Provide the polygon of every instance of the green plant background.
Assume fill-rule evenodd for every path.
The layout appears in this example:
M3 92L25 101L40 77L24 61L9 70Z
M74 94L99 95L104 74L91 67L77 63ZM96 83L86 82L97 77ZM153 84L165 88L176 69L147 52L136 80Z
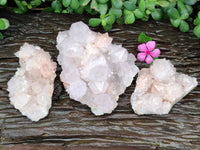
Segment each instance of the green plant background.
M80 14L87 13L95 16L96 17L89 20L89 24L94 27L95 26L102 25L105 30L111 29L114 23L121 24L132 24L138 19L145 21L147 21L151 18L155 20L168 19L174 27L179 28L181 32L188 32L192 28L195 35L200 39L200 0L15 0L14 3L7 3L7 0L0 0L0 6L8 9L12 9L16 13L25 13L30 10L38 10L59 13L75 13ZM8 28L9 24L8 20L4 18L0 18L0 30L4 30ZM3 38L1 32L0 34L0 38ZM191 28L192 22L193 24Z

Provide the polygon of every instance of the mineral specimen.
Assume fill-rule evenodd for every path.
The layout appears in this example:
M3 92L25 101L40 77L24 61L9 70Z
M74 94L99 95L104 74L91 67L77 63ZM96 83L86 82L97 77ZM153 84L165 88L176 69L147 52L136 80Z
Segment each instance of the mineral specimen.
M33 121L37 121L45 117L48 113L49 109L51 106L51 99L53 91L54 85L54 79L56 75L55 73L56 67L56 63L52 61L50 55L38 46L33 46L25 43L15 55L19 57L19 61L21 66L22 67L17 69L17 71L13 77L9 80L8 84L8 88L11 104L23 114Z
M70 97L75 100L87 105L90 107L92 112L96 115L102 115L105 113L111 113L117 105L117 101L119 97L125 90L128 85L129 87L134 77L137 73L138 69L134 62L136 59L134 55L127 52L127 50L120 45L116 45L112 44L112 38L109 37L107 33L103 34L94 32L90 30L88 26L82 22L78 22L71 25L70 30L61 32L60 31L57 37L57 49L59 50L58 61L62 67L62 71L60 77Z
M173 105L183 98L186 95L193 89L198 85L196 78L191 77L187 75L179 73L177 73L175 68L171 63L169 60L163 59L157 59L150 68L143 68L143 69L139 71L137 80L136 81L136 88L134 92L131 97L131 102L133 110L138 114L168 114Z

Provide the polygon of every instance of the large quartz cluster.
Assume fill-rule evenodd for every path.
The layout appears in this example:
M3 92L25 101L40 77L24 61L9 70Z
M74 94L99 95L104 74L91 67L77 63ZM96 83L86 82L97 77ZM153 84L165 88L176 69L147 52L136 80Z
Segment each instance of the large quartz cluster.
M136 88L134 92L131 97L131 102L133 110L138 114L168 114L173 105L183 98L186 95L194 88L198 85L196 78L191 77L187 75L179 73L177 73L175 67L171 64L169 60L163 59L157 59L150 68L145 68L139 71L138 76L136 83Z
M56 75L55 73L56 69L56 63L52 61L50 55L38 46L33 46L25 43L15 55L19 57L19 61L21 66L22 67L17 69L17 71L14 76L9 80L8 84L8 88L11 104L13 104L15 108L21 111L21 113L29 118L33 121L37 121L43 118L47 115L52 102L51 98L52 96L54 85L54 79Z
M111 113L117 105L117 101L119 97L131 83L134 77L137 73L138 69L134 62L135 62L136 58L133 54L128 53L128 51L120 45L116 45L112 44L112 38L109 37L107 33L103 34L94 32L90 30L88 26L82 22L78 22L71 25L70 30L61 32L59 32L57 39L57 47L59 51L58 60L59 63L62 67L62 71L60 77L70 97L75 100L87 105L90 107L92 112L96 115L102 115L105 113Z

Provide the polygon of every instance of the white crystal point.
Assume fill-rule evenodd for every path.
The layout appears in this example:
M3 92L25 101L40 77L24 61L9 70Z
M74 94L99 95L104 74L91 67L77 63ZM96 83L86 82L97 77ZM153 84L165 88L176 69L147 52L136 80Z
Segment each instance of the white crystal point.
M111 113L117 106L117 102L120 94L121 94L125 91L126 87L130 85L134 77L139 70L135 64L135 57L133 54L129 54L127 50L120 45L116 45L112 44L112 38L108 36L108 33L103 34L94 32L90 30L88 26L82 22L78 22L71 25L70 30L67 31L59 32L57 39L57 49L59 50L58 61L62 68L62 71L60 77L64 85L66 90L69 94L70 98L80 102L89 106L92 112L96 115L102 115L106 113Z
M168 60L164 59L158 59L155 61L154 62L151 68L150 67L151 72L155 79L162 82L162 81L166 81L166 80L170 79L170 77L174 76L176 72L176 70L172 63Z
M54 84L54 80L56 76L55 72L56 70L56 63L52 61L50 55L38 46L29 45L28 43L25 43L16 54L17 58L18 56L21 68L18 68L14 76L9 80L8 84L8 88L10 100L11 104L23 114L33 121L38 121L46 116L47 116L49 110L52 102L51 98L53 93Z
M131 97L131 102L134 112L140 115L143 114L168 114L171 109L175 103L179 101L192 90L198 85L197 79L184 74L178 73L177 74L176 70L173 65L169 60L163 59L157 59L150 68L143 68L143 69L139 71L137 80L136 81L136 87L134 92Z
M95 95L95 97L93 101L94 105L95 106L91 108L91 111L96 115L103 115L105 113L111 113L113 109L114 110L117 106L117 102L111 98L108 94L98 94L100 95Z
M67 86L67 90L69 94L70 92L70 98L77 100L85 95L87 90L87 87L85 82L81 80L78 80L74 82L69 84L69 86Z

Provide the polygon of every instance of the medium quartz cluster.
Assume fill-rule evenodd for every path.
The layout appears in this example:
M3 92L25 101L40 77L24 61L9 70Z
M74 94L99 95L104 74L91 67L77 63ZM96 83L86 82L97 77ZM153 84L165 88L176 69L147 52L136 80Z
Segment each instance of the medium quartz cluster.
M137 80L136 81L136 88L134 92L131 97L131 102L133 110L138 114L168 114L173 105L183 98L186 95L194 88L198 85L196 78L191 77L187 75L181 73L177 73L175 68L172 63L168 60L164 59L157 59L150 68L143 68L143 69L139 71Z
M60 31L57 37L57 49L59 50L58 61L62 67L62 71L60 77L70 97L75 100L87 105L90 107L92 112L96 115L102 115L105 113L111 113L117 105L117 101L119 97L132 82L133 78L139 70L135 64L136 59L134 55L127 52L127 50L120 45L116 45L112 44L112 38L109 37L107 33L103 34L94 32L90 30L88 26L82 22L78 22L71 25L70 30L61 32Z
M50 55L38 46L33 46L25 43L15 55L19 57L19 61L22 68L17 68L17 71L13 77L9 80L8 84L8 88L11 104L23 114L33 121L37 121L43 118L47 115L52 102L51 98L52 96L54 85L54 79L56 75L55 73L56 69L56 63L52 61Z

